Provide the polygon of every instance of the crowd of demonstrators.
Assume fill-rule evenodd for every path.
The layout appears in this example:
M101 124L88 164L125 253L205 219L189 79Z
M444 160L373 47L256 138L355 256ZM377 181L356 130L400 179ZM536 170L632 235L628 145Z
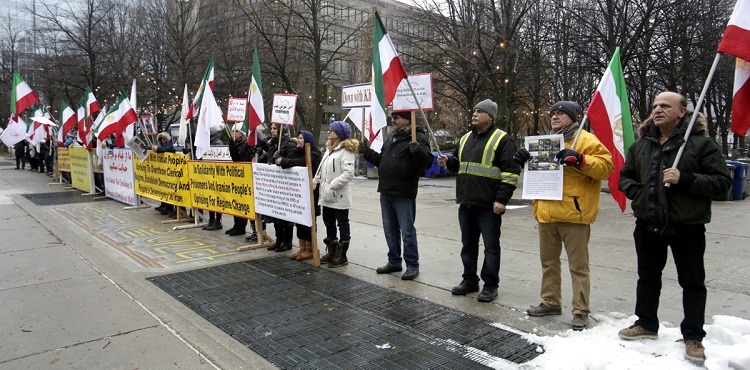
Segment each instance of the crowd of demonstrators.
M319 167L321 159L321 153L316 144L313 134L308 131L301 131L296 140L296 149L284 157L280 156L276 156L275 163L283 168L287 168L301 166L307 166L305 150L305 144L310 144L310 151L312 172L316 173ZM313 258L313 249L312 228L308 226L297 224L297 237L299 241L300 252L290 254L290 258L301 261ZM319 192L317 188L313 190L313 198L315 206L314 210L316 218L321 212L318 205L319 197Z
M348 123L341 121L335 121L330 124L326 146L326 150L312 183L319 187L320 197L318 204L322 207L322 216L326 231L325 243L327 252L321 259L321 263L327 263L329 267L338 267L348 264L347 253L350 246L351 236L349 218L349 210L352 205L351 182L354 177L354 170L356 155L359 144L358 140L351 138L351 128Z
M282 126L280 133L278 125L272 125L270 138L268 142L268 151L264 156L267 164L275 164L276 159L290 157L296 149L296 143L291 140L288 126ZM276 238L275 243L266 249L278 252L284 252L292 249L292 242L294 231L294 223L281 219L265 215L264 218L268 223L273 223Z
M380 195L381 214L384 234L388 249L386 265L375 269L378 274L397 272L402 271L402 260L406 265L406 272L400 277L404 280L413 280L419 275L419 255L416 229L414 225L416 218L416 201L419 177L432 164L433 158L425 133L421 127L416 127L416 139L412 142L411 127L411 114L407 112L393 112L391 115L394 132L384 142L380 153L369 148L365 139L360 144L359 151L367 161L378 167L378 191Z
M475 105L472 116L472 129L461 138L459 146L455 150L452 158L442 155L438 156L438 164L447 168L457 174L456 183L456 201L459 205L458 216L461 233L462 250L460 254L464 269L461 283L452 289L453 295L465 295L471 292L479 291L479 280L484 281L484 286L477 299L480 302L492 302L498 294L500 261L501 253L500 240L502 216L513 193L517 186L521 170L519 166L513 159L517 147L510 136L495 126L494 122L497 114L497 104L487 98ZM477 276L480 235L484 242L484 258L480 276Z
M662 92L654 101L651 115L639 128L640 137L628 150L626 162L620 173L619 188L630 199L635 221L634 239L638 274L636 293L635 315L639 318L633 325L619 332L619 337L626 340L658 338L659 321L657 313L660 300L662 273L667 261L668 247L671 250L683 296L684 318L680 326L688 359L700 363L706 360L702 341L706 334L704 327L707 292L705 285L704 255L706 247L705 224L710 222L712 195L726 193L733 183L719 147L707 134L706 119L698 113L688 111L686 97L673 92ZM692 114L699 114L686 143L684 139ZM678 151L683 142L686 147L676 168L672 168Z
M567 254L573 290L572 299L572 329L581 330L587 327L589 322L590 280L589 252L588 247L591 231L590 225L595 221L599 208L601 180L608 178L614 168L610 152L604 146L595 135L582 130L574 146L572 145L578 129L580 106L573 101L561 101L554 104L550 109L551 134L562 134L564 138L564 147L555 157L557 162L565 165L563 171L563 194L561 200L534 200L532 204L532 213L538 223L539 245L539 253L542 269L540 296L542 301L539 305L530 307L526 312L531 316L562 315L561 273L561 254L563 245ZM515 160L521 167L530 157L530 153L523 147L516 153Z

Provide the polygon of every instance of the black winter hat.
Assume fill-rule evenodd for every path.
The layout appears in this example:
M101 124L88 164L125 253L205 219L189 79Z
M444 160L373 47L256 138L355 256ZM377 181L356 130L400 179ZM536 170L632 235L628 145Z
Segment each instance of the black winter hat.
M572 120L572 122L578 122L578 115L580 110L580 106L576 102L570 101L560 101L552 105L550 109L550 113L557 111L561 111L568 115Z
M391 113L392 118L394 116L395 116L407 119L407 120L411 120L411 113L408 111L403 111L395 112L395 111Z

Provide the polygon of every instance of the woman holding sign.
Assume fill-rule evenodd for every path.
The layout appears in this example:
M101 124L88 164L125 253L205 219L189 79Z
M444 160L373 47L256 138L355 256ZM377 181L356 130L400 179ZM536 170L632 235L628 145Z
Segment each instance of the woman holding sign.
M311 164L312 172L316 173L319 167L321 158L321 153L316 144L313 134L308 131L301 131L298 136L296 149L286 157L277 157L275 163L283 168L299 166L303 167L307 166L304 144L310 144ZM300 261L304 260L308 260L313 258L312 250L313 246L312 237L312 228L304 225L297 224L297 236L299 240L300 252L291 254L290 258ZM320 215L320 209L317 205L319 197L319 193L316 189L313 193L313 197L316 205L315 210L315 216Z
M268 155L268 164L276 164L276 159L280 157L287 157L296 150L296 146L289 136L289 128L283 125L281 129L280 135L278 125L271 125L271 138L268 143L269 150ZM274 245L268 247L267 250L274 250L277 252L284 252L292 249L293 230L294 224L291 222L268 216L264 216L268 222L273 222L276 240ZM279 139L281 143L279 146Z
M331 268L349 264L346 255L351 240L349 219L348 217L352 202L351 193L351 181L354 176L354 165L359 142L351 137L351 129L348 123L341 121L334 121L330 126L326 146L327 150L322 160L313 182L314 186L319 184L320 199L318 204L322 207L323 220L326 228L326 237L324 241L327 247L327 254L321 258L321 263L328 263ZM341 235L339 241L337 234L336 224Z

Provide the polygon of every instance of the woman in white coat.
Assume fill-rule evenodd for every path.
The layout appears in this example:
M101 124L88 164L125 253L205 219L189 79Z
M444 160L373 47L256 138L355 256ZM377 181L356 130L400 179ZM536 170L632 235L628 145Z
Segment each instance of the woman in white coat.
M327 254L321 258L321 263L327 263L330 268L346 265L348 261L346 256L351 238L349 219L349 210L352 204L351 189L351 181L354 176L355 160L359 142L351 137L351 129L348 123L340 121L336 121L330 124L326 146L327 150L321 161L319 169L313 181L315 185L319 185L319 204L322 208L322 215L326 230L326 237L324 241L327 247ZM337 223L340 234L340 240L337 236Z

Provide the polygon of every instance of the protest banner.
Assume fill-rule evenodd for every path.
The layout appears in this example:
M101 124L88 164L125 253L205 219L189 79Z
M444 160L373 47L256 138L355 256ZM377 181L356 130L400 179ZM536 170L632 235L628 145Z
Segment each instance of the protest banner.
M58 171L63 172L71 172L71 159L69 149L65 147L61 147L56 149L57 155L56 163Z
M307 167L294 167L283 169L279 166L254 163L252 172L254 188L255 210L259 213L303 225L312 226L312 212L310 198L309 176Z
M132 150L115 148L111 151L111 155L105 155L103 159L103 170L105 182L105 196L109 198L132 206L136 206L135 184L133 154Z
M251 219L255 219L252 176L252 164L245 162L224 162L188 161L188 170L190 182L191 203L193 207L215 212Z
M146 158L143 162L135 162L135 184L136 194L178 206L186 207L190 207L190 187L187 172L187 162L188 156L184 154L162 153L156 153L150 150Z
M92 191L91 182L92 184L92 175L89 158L89 153L87 149L83 147L69 147L70 161L71 182L73 187L88 193Z

